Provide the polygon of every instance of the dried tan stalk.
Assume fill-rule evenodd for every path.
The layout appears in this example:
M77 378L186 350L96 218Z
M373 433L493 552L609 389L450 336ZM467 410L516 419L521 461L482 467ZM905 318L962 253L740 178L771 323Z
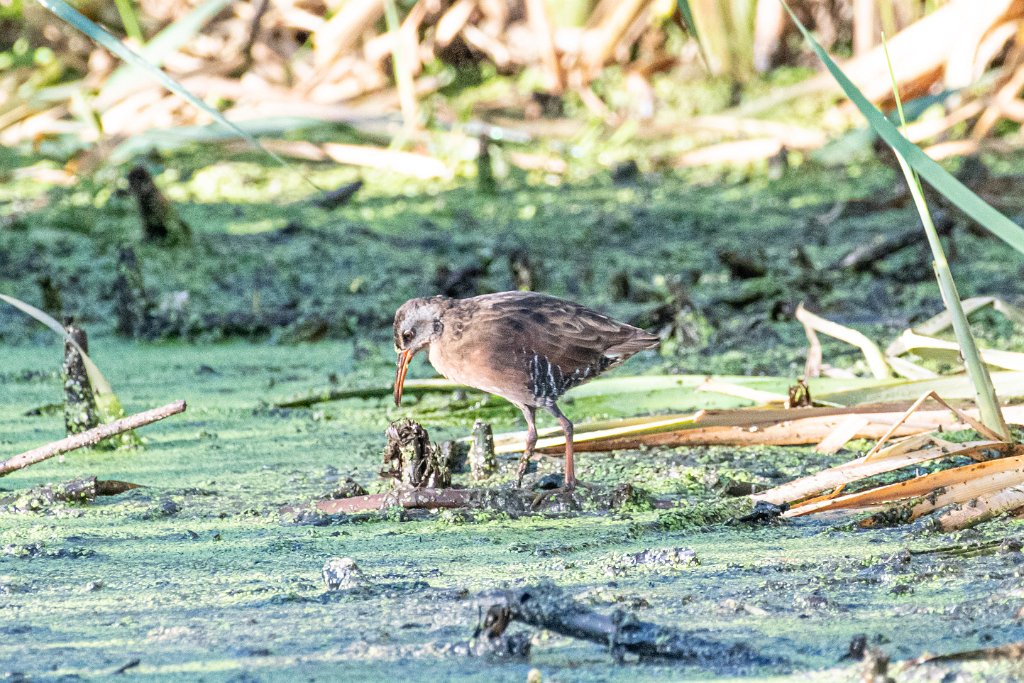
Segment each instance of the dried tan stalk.
M960 506L941 514L938 518L939 527L947 531L969 527L993 518L1005 512L1024 507L1024 485L1013 485L1008 488L986 495L981 495Z
M702 147L686 152L679 156L675 163L678 167L692 167L735 164L747 164L752 162L771 158L779 154L783 149L783 145L777 137L765 137L729 142L725 142Z
M911 351L931 351L960 353L960 346L955 342L923 336L910 330L905 330L889 347L897 355ZM1024 353L990 349L978 349L984 364L1014 371L1024 371Z
M623 428L620 436L592 437L586 440L575 439L578 451L605 451L637 448L643 446L746 445L793 445L816 444L829 435L850 414L864 414L870 421L854 438L877 439L891 431L893 422L903 417L903 410L895 411L893 403L851 408L807 408L798 410L748 409L717 411L707 411L699 421L680 429L664 428L656 433L647 428L643 434ZM948 410L920 411L900 425L892 436L909 436L936 429L962 429L968 426ZM1004 407L1007 418L1015 422L1024 421L1024 406ZM553 451L565 443L558 437L538 443L538 450ZM522 440L504 441L498 452L517 452L522 450Z
M321 74L339 57L352 50L361 35L384 16L384 0L347 0L337 13L324 23L312 36L314 48L314 63L317 70Z
M823 333L860 348L874 376L879 379L884 379L892 376L890 368L878 346L865 335L856 330L825 319L810 312L801 303L798 307L795 316L806 328L810 328L817 332Z
M622 35L628 29L634 18L646 4L650 0L620 0L611 7L607 16L594 28L585 31L582 41L580 60L588 80L604 66Z
M984 436L993 441L1002 441L1001 437L987 427L964 412L953 407L943 400L932 390L919 397L893 425L890 431L886 433L864 457L864 460L869 460L877 454L885 443L896 431L902 425L909 419L912 414L918 411L923 403L930 398L934 400L955 413L958 417Z
M477 5L476 0L457 0L442 16L438 21L435 27L434 42L437 47L444 48L449 45L468 23Z
M565 87L565 78L555 46L554 37L554 32L545 0L526 0L526 11L529 24L537 43L545 73L545 86L548 92L557 94L562 92Z
M982 441L960 444L955 448L932 444L926 448L921 447L919 442L915 441L916 448L908 452L894 451L892 455L867 461L860 458L787 483L755 495L754 499L778 504L791 503L795 509L800 509L800 505L809 505L816 501L797 502L809 496L869 477L938 459L958 455L969 456L989 448L1006 447L1002 442ZM931 441L930 435L920 435L924 440Z
M1009 118L1020 121L1023 116L1020 111L1024 106L1018 98L1024 86L1024 65L1019 65L1005 83L999 88L991 99L991 103L981 115L971 132L971 139L975 141L988 137L995 125L1003 118Z
M420 178L450 178L453 172L439 159L422 154L398 151L377 147L332 143L325 143L321 147L328 157L339 163L385 169L402 174Z
M913 507L912 519L945 505L964 502L979 496L994 493L1002 489L1024 482L1024 455L1014 455L938 472L901 482L794 508L787 512L786 516L800 516L832 510L870 508L878 505L917 498L927 498ZM1021 447L998 443L980 449L991 449L1006 453L1024 452ZM991 475L1006 475L997 477Z
M935 138L957 125L977 117L985 109L985 103L978 98L967 102L940 118L936 119L924 119L908 124L904 130L904 134L911 142L918 143L928 139Z
M462 28L462 36L468 44L486 55L500 71L507 70L513 61L512 54L506 45L497 38L485 32L473 24L468 24Z
M934 372L898 356L893 356L887 355L886 360L896 374L907 379L914 380L932 379L940 376Z
M835 429L814 447L815 452L826 454L833 454L841 450L846 443L853 439L867 427L870 421L865 415L851 415L839 422Z
M784 395L713 379L709 378L695 389L697 390L736 397L750 400L758 404L779 403L786 401L787 397Z
M981 296L962 300L962 305L965 315L969 316L975 312L984 308L990 306L1012 321L1018 324L1024 324L1024 312L1001 299L989 296ZM914 326L913 331L920 335L933 336L944 331L952 326L952 319L948 310L944 310L924 322ZM896 355L893 351L886 349L886 355ZM892 345L900 344L898 338Z

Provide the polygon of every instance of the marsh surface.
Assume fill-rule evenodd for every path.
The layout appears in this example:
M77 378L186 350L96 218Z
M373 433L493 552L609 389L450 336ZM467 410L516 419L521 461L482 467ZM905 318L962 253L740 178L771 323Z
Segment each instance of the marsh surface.
M93 331L92 352L130 412L186 398L187 413L146 429L143 450L76 452L3 478L0 497L82 475L135 482L145 487L82 506L61 503L35 512L0 511L0 670L43 680L102 678L136 661L127 673L164 680L399 679L522 680L535 667L550 681L736 677L859 680L859 665L840 660L858 633L896 660L1024 640L1020 522L1003 520L952 535L907 528L860 531L822 521L762 526L702 524L700 511L721 501L724 479L773 484L851 457L849 451L827 459L807 449L689 448L582 455L579 477L607 487L629 481L655 495L689 501L688 516L638 507L613 513L510 518L499 513L384 514L332 520L280 512L327 495L346 477L373 486L388 421L409 415L427 426L434 440L462 437L480 415L501 431L520 428L515 408L475 395L431 394L396 410L386 398L350 399L299 409L271 409L272 400L322 387L387 385L394 370L388 323L398 302L431 291L452 272L468 268L465 286L481 290L510 288L518 253L525 254L540 287L655 327L682 320L695 338L637 358L621 371L798 375L803 363L803 331L788 315L801 299L884 340L941 307L921 244L880 263L875 274L832 273L827 265L880 231L913 227L911 208L820 222L835 200L887 192L893 177L799 172L797 178L697 186L678 178L641 178L624 186L599 178L577 187L505 189L498 199L455 188L398 197L372 185L363 199L334 213L259 203L250 195L211 201L201 194L215 168L174 186L197 235L194 247L170 250L138 243L132 211L94 190L53 194L48 205L0 232L0 289L40 304L37 279L48 274L60 285L64 306ZM769 660L760 664L691 666L647 661L616 666L604 647L539 633L528 661L491 661L464 654L480 617L479 592L551 580L599 611L630 609L641 619L697 630L727 647L742 641ZM60 400L59 344L11 309L0 312L0 334L6 342L0 374L0 441L4 455L17 453L63 435L60 414L25 415ZM114 338L111 290L118 248L134 243L154 305L172 311L175 292L189 291L188 302L152 339L129 341ZM962 275L961 295L1022 296L1018 256L993 240L957 228L954 272ZM584 421L648 410L689 409L710 397L689 395L670 405L638 404L636 397L580 399L565 406L570 417ZM356 560L366 585L352 592L327 592L320 569L334 555ZM899 680L940 680L947 670L998 681L1022 672L1000 664L915 668ZM622 556L654 548L692 548L700 564L623 567ZM768 269L756 277L737 277L718 257L725 250L752 255ZM978 328L990 342L1021 350L1020 333L983 316ZM289 312L281 325L232 329L225 320L257 321L267 312ZM857 355L826 345L826 360L857 369ZM496 485L506 483L515 459L507 459ZM541 471L556 471L559 461L545 458Z

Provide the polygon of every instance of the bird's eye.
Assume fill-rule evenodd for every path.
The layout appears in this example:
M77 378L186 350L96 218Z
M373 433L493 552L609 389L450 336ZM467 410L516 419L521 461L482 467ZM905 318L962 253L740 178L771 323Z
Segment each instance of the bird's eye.
M404 344L409 344L413 339L415 335L414 335L413 331L409 330L402 333L402 340Z

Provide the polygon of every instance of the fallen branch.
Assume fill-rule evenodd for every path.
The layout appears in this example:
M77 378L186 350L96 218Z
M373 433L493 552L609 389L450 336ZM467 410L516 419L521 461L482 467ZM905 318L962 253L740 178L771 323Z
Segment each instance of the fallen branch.
M186 402L182 400L164 406L130 416L48 444L20 454L0 463L0 477L7 474L64 453L96 444L109 437L144 426L182 412L186 409Z
M832 269L845 269L857 272L864 272L874 268L885 259L909 247L927 243L921 228L916 227L891 235L881 235L866 243L860 244L832 265ZM953 220L939 221L937 227L940 235L947 235L951 233L954 226Z
M639 620L630 613L618 609L609 616L598 613L568 597L557 587L547 584L510 591L505 591L483 594L479 599L483 605L490 604L481 634L488 638L499 638L511 621L516 621L564 635L608 646L613 656L620 662L624 653L633 653L645 658L661 658L692 661L707 661L754 664L767 664L767 658L752 651L742 643L726 644L710 641L700 636L673 628Z
M94 476L75 479L57 484L47 484L0 498L0 507L11 506L21 510L38 511L59 502L82 503L90 503L100 496L116 495L132 489L139 488L138 484L115 480L99 480Z

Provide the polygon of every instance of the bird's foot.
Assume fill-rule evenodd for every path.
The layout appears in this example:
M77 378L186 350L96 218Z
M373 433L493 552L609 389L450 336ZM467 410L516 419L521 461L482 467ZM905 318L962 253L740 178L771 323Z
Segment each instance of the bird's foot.
M583 488L590 492L596 491L596 487L591 484L577 480L574 480L566 485L541 491L535 497L531 504L531 509L536 510L547 500L553 497L561 499L566 499L571 502L577 502L575 498L577 487Z

